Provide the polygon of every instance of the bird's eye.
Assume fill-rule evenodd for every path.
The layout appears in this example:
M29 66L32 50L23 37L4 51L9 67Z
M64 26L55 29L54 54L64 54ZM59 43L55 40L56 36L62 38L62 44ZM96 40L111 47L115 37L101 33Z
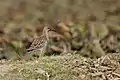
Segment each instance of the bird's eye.
M52 29L48 28L49 31Z

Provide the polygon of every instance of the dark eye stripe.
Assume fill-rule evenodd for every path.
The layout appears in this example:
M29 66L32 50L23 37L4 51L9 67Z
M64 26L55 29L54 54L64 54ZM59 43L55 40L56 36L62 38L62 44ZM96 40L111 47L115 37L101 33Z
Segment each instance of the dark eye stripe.
M50 29L49 27L48 29Z
M48 28L48 32L49 31L52 29Z
M55 30L49 29L48 32L50 31L57 32Z

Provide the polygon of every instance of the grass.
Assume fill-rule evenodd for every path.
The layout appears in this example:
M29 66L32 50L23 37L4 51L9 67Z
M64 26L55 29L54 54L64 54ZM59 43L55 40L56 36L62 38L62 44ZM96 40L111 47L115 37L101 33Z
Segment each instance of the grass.
M104 80L110 80L110 78L115 80L116 79L120 79L120 73L119 75L120 69L120 65L118 59L119 61L119 54L114 54L115 56L109 58L104 56L98 59L92 59L80 56L79 54L72 54L74 55L50 56L41 56L39 60L35 61L24 61L22 60L18 61L14 61L8 60L10 61L1 60L0 63L0 80ZM111 62L110 63L110 64L107 63ZM105 65L103 65L104 62ZM102 65L101 63L102 62ZM109 77L110 76L112 77Z
M86 64L87 65L88 63L84 61L91 61L86 59L88 58L84 58L78 55L70 56L72 55L65 55L63 56L55 56L47 57L49 56L43 57L42 56L38 62L30 61L25 62L23 61L6 61L2 62L1 60L1 65L0 65L2 73L0 73L0 80L80 80L87 79L88 77L86 79L87 70L87 69L88 68L84 69ZM4 68L3 66L4 63Z

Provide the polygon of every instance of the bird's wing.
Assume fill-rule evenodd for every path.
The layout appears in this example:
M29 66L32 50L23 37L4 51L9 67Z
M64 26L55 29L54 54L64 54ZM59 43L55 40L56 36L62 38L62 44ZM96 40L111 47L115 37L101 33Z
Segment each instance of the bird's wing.
M33 40L32 44L30 46L27 50L27 52L32 52L30 51L38 50L39 48L39 50L44 47L46 41L46 37L45 36L41 36Z

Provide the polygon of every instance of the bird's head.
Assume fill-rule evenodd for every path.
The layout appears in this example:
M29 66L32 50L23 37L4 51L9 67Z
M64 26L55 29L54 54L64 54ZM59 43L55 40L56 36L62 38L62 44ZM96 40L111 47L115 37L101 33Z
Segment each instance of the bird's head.
M56 32L56 31L49 28L50 27L45 26L43 29L43 33L47 38L49 40L48 36L49 38L49 32L52 32L50 31L55 32Z
M48 36L48 32L51 31L55 32L57 31L53 30L50 28L46 26L43 28L43 33L47 34Z

